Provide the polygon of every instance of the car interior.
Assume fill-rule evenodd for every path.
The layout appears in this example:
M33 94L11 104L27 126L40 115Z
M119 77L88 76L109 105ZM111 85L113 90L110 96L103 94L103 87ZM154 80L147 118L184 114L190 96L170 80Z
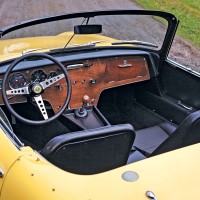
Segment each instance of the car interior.
M118 46L116 47L80 48L60 53L52 52L48 54L28 54L15 60L10 60L0 63L1 94L0 100L1 110L1 121L8 127L7 132L18 145L18 147L29 146L39 153L50 162L60 168L71 173L89 175L103 172L146 159L164 153L191 145L200 142L200 100L200 80L198 74L189 72L186 68L181 67L176 63L163 58L159 53L150 49ZM95 31L101 31L101 26L95 25ZM77 26L76 31L81 31L85 34L84 30Z
M200 89L199 78L173 65L168 60L163 64L162 69L159 74L155 64L156 60L150 53L139 51L130 51L124 50L126 56L122 55L123 50L112 50L112 55L101 58L101 53L105 55L108 50L102 50L96 53L97 58L93 58L81 59L89 52L75 53L78 59L74 61L68 61L72 55L65 55L66 61L62 62L65 67L73 66L68 71L72 86L72 93L68 108L60 117L47 124L39 125L32 125L22 122L13 116L5 106L1 106L3 112L7 117L15 134L25 146L30 146L52 163L60 168L73 173L84 174L91 174L103 172L118 167L135 162L163 153L197 143L200 139L199 129L200 123L200 112L198 111L200 106L198 88ZM13 76L23 75L28 80L32 78L52 75L61 73L56 65L42 65L43 59L39 68L31 59L23 62L29 69L27 74L27 69L13 72L10 78L12 80ZM65 80L54 87L48 88L48 92L43 94L46 100L50 99L51 104L45 101L45 106L49 116L53 115L56 109L61 102L61 98L65 99ZM17 95L12 99L13 106L17 113L27 118L38 120L42 117L35 102L30 101L24 103L22 97ZM6 67L4 63L2 69ZM57 98L53 97L56 93ZM20 101L21 103L14 103Z

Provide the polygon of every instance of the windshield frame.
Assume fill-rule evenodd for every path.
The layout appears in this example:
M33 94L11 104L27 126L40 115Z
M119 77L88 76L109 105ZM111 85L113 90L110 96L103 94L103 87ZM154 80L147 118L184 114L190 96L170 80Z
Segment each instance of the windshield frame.
M179 22L176 17L172 14L165 12L161 11L145 10L101 10L103 11L83 12L73 13L69 13L40 18L28 20L9 26L0 30L0 38L1 38L7 34L16 30L31 26L45 23L50 22L63 20L67 19L78 18L82 17L85 18L91 18L96 16L123 15L138 15L157 16L163 18L168 21L168 25L167 29L162 46L159 50L153 50L156 52L160 55L160 59L162 60L166 59L166 58L168 54L176 32L178 25Z

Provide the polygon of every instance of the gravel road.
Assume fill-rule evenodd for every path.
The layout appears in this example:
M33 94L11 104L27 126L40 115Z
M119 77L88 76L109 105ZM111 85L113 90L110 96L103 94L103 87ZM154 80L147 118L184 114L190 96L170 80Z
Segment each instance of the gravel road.
M0 29L6 26L22 21L29 19L58 14L65 13L84 11L89 11L105 9L142 9L139 5L129 0L75 0L28 0L0 0ZM130 34L133 34L133 31L137 39L146 40L156 43L158 40L161 41L162 35L158 35L159 30L164 29L164 26L159 22L151 18L146 21L141 20L141 17L138 24L138 18L133 19L128 17L123 17L125 18L120 18L120 22L118 18L104 19L103 24L113 23L112 30L108 29L104 30L109 35L119 39L123 39L130 38ZM187 41L177 36L170 53L170 58L194 69L200 72L200 50L192 45ZM130 24L129 29L122 33L123 24ZM135 19L135 26L132 26ZM136 26L138 31L134 30L136 30Z

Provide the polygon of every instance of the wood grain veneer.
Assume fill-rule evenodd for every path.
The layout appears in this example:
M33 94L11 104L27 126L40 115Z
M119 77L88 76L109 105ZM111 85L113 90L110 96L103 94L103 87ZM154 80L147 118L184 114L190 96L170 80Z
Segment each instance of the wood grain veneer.
M83 67L76 69L72 69L68 71L72 85L72 95L69 104L70 107L74 109L82 106L82 99L84 95L88 95L91 101L90 104L93 105L97 105L101 92L106 89L119 86L150 79L148 64L145 58L141 56L127 56L125 57L117 57L97 59L81 61L77 62L77 64L83 64ZM53 110L57 113L59 109L64 103L67 93L66 80L62 79L49 88L45 89L44 93L42 94L43 98L51 103ZM57 66L52 65L50 66L46 66L29 70L23 70L18 72L22 73L26 77L27 83L30 83L30 77L34 70L42 69L48 76L51 71L55 71L59 74L62 73ZM22 96L16 96L8 100L12 103L19 103L26 102L26 97ZM0 105L4 104L0 93ZM70 64L76 64L74 63L62 63L66 66ZM55 85L60 85L62 89L61 90ZM92 79L95 83L93 85L91 82ZM1 74L0 78L2 78Z

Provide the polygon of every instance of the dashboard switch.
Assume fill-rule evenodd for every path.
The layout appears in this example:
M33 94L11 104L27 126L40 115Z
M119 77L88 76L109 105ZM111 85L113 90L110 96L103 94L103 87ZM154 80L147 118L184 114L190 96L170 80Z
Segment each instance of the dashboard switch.
M62 86L60 85L56 85L56 87L58 90L62 90Z
M92 105L94 105L95 101L95 99L92 99L91 102Z
M96 80L94 79L90 79L90 83L93 84L97 83L96 82Z
M94 64L92 63L87 63L83 66L88 67L90 67Z

